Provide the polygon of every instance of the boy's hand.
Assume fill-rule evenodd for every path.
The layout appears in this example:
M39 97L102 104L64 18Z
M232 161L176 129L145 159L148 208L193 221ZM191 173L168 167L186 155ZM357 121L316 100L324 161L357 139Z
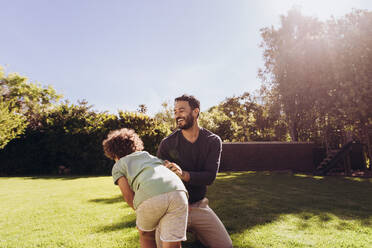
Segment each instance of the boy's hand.
M170 162L166 160L164 162L164 166L171 170L172 171L178 176L182 179L180 180L186 181L186 182L190 180L190 176L188 172L187 171L183 171L177 164Z

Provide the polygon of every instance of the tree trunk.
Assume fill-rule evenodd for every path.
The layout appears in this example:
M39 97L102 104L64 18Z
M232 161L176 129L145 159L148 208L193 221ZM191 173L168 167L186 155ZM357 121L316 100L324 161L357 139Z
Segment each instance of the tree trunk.
M298 140L298 134L297 125L296 121L290 120L289 123L290 123L289 128L291 130L289 130L291 138L291 141L297 142Z
M364 141L367 146L367 154L369 161L369 169L371 169L372 163L372 146L369 134L369 125L365 123L360 123L362 124L362 128L363 138Z

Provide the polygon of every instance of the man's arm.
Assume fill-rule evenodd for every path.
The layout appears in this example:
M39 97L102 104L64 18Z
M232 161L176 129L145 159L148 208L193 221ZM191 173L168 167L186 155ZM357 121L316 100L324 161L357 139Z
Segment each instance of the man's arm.
M210 145L203 171L188 171L190 179L188 183L191 185L208 185L212 184L216 177L219 167L222 148L222 143L219 137L218 136L213 138Z
M162 140L159 145L157 152L157 157L163 160L170 160L169 156L167 152L166 145L164 141L165 140Z
M117 181L117 183L122 193L124 199L130 207L134 209L133 203L134 195L135 195L133 191L131 189L127 180L124 176L121 176Z

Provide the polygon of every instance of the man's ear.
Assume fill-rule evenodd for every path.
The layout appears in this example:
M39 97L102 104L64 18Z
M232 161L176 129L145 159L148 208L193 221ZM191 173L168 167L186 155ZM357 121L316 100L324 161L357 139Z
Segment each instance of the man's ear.
M193 111L193 112L196 116L197 117L198 117L200 113L200 109L199 108L195 108Z

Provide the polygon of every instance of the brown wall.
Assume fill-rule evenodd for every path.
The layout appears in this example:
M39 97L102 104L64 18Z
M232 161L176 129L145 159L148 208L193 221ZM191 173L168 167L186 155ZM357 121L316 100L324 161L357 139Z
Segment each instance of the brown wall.
M242 143L223 143L223 148L221 158L220 171L248 171L252 170L256 171L269 170L269 171L276 170L288 170L304 172L313 172L315 168L313 160L313 150L316 146L312 143L296 142L246 142Z

